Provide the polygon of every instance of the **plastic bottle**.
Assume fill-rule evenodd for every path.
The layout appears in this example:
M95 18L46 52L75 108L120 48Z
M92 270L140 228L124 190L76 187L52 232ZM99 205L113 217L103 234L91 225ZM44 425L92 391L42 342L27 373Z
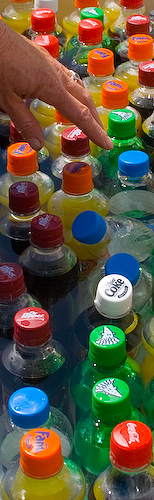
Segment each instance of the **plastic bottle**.
M20 448L20 465L17 461L6 473L3 479L2 488L2 499L6 499L13 500L14 497L17 500L23 496L23 491L27 500L33 500L39 497L43 500L84 500L85 492L85 479L80 469L75 463L68 459L64 460L61 451L61 445L59 436L55 432L45 429L38 429L29 432L22 438Z
M115 77L119 78L124 81L128 83L129 92L132 92L138 87L138 82L139 64L143 61L150 61L153 57L153 39L150 35L144 34L139 34L129 37L128 44L128 55L129 61L119 65L116 69L115 73Z
M154 368L154 349L153 340L154 318L154 312L152 317L152 315L148 317L146 322L145 322L143 331L142 335L142 339L144 347L144 355L142 359L141 366L141 371L145 385L146 385L146 390L148 397L149 400L150 396L150 392L152 397L153 386ZM150 415L152 408L151 404L149 407L148 414ZM153 413L152 413L150 418L153 423L153 417ZM145 397L147 401L147 396L145 396ZM154 425L151 426L154 427ZM149 403L150 405L150 400Z
M144 120L150 116L154 110L154 103L153 105L154 99L154 61L150 61L148 62L144 62L139 65L139 77L138 88L129 94L129 102L135 109L139 111L141 115L143 120Z
M88 496L88 500L98 500L102 499L109 500L111 496L113 500L130 500L144 500L145 498L148 500L153 500L154 490L154 482L153 475L148 468L152 461L152 451L153 445L152 438L152 434L150 430L145 424L134 421L127 421L117 425L112 432L110 446L110 458L111 464L109 468L98 477Z
M128 355L132 358L137 360L142 340L141 336L143 327L143 323L140 315L132 310L132 286L128 279L121 275L117 274L112 274L101 279L98 284L95 297L94 304L83 311L76 320L75 325L75 330L73 346L73 351L74 355L78 360L85 359L88 349L89 335L93 329L104 324L117 326L123 330L126 336L126 347Z
M8 402L8 413L6 413L5 430L5 436L0 445L0 461L3 467L4 471L9 468L11 464L19 458L20 454L20 443L22 436L26 434L28 431L38 427L44 427L50 429L58 434L61 440L62 452L64 457L69 458L73 447L73 432L72 427L66 416L56 408L49 406L49 401L47 395L40 389L33 387L27 387L18 390L12 394Z
M114 70L114 55L112 51L108 49L103 48L99 49L94 49L88 53L88 65L87 69L89 76L83 79L84 87L90 92L94 102L95 106L97 107L101 105L101 101L102 85L106 80L111 80Z
M75 0L74 4L76 8L71 14L65 16L62 21L63 26L67 36L68 41L73 35L74 35L78 33L78 25L81 20L81 10L85 8L91 8L92 6L92 10L93 12L93 8L99 7L99 5L98 0Z
M103 0L103 4L102 2L101 5L107 18L109 26L111 26L119 16L120 12L120 4L119 0Z
M70 121L69 121L55 109L55 122L51 125L50 126L45 128L43 134L44 132L45 145L46 147L50 153L52 160L54 160L60 156L61 150L61 139L62 133L66 128L70 128L71 124L72 125ZM57 179L54 175L54 177L55 183ZM55 185L55 190L59 188Z
M96 158L90 154L90 149L89 140L87 136L80 129L75 126L71 126L63 130L61 136L61 154L53 163L51 167L52 175L56 182L56 186L58 186L58 190L61 186L63 175L63 169L66 164L71 162L80 164L78 163L82 162L87 163L91 166L92 170L92 175L95 183L97 177L97 181L101 173L102 169L100 162Z
M120 80L115 79L111 79L103 83L102 87L101 100L101 106L97 107L97 111L103 124L104 129L107 131L108 125L109 114L111 111L119 109L119 108L124 109L131 111L134 111L135 115L136 127L136 131L139 136L140 133L142 120L139 112L136 112L136 110L128 105L129 104L128 93L128 87L127 83Z
M30 28L31 20L31 12L33 8L33 0L12 0L10 4L2 11L2 20L7 24L15 31L22 34L23 32L29 28Z
M23 268L26 282L28 290L35 292L43 307L49 312L53 335L68 346L69 342L69 337L74 320L74 310L75 306L74 293L74 288L76 287L79 274L79 267L76 256L72 250L64 244L62 223L59 217L45 213L33 219L31 226L31 244L27 250L20 258L20 263Z
M26 35L25 36L33 41L37 36L44 35L53 35L57 37L60 46L63 48L66 42L66 37L64 33L63 34L63 35L59 33L60 32L56 30L55 21L55 14L53 10L48 8L42 7L32 11L31 16L31 28L22 34Z
M65 165L63 169L63 178L62 189L56 192L50 199L48 203L48 209L49 213L53 213L61 218L63 225L64 236L65 242L75 250L76 246L75 239L73 242L72 229L72 224L76 216L83 211L87 209L95 210L98 213L103 216L107 215L109 208L108 199L100 192L94 188L92 177L92 170L89 164L80 162L72 162Z
M48 313L43 309L36 307L28 307L16 312L14 319L14 332L13 341L5 348L2 354L1 365L1 380L3 391L3 404L7 405L8 399L15 390L29 386L33 386L42 389L47 395L49 399L49 403L63 411L69 414L69 406L67 398L68 392L67 384L70 373L70 364L65 351L61 344L52 339L52 335Z
M37 156L37 152L31 148L29 144L25 142L18 142L8 147L7 154L7 173L0 177L0 203L5 206L9 206L9 190L10 186L16 182L25 181L32 182L36 184L39 190L39 197L41 206L45 206L50 197L54 190L54 184L51 178L45 174L38 170Z
M150 166L153 173L154 171L154 110L150 117L149 117L142 123L141 138L142 136L143 146L144 146L146 151L149 156L150 160Z
M149 17L142 15L138 15L134 14L134 15L127 17L126 24L126 39L121 42L115 47L116 65L116 66L128 60L128 40L130 36L142 33L151 34L151 32L149 33L149 24L150 22Z
M144 5L143 4L143 0L120 0L121 11L120 12L119 16L114 23L110 26L109 33L111 39L113 44L113 49L115 49L116 45L120 42L118 41L123 41L126 37L126 21L128 17L135 14L140 16L144 13L145 9Z
M97 476L104 470L106 470L110 464L109 454L110 450L110 440L112 431L115 426L122 421L130 419L147 423L146 420L142 414L135 408L131 407L130 396L130 391L128 385L123 381L117 378L114 377L110 378L104 378L94 385L92 392L91 410L82 416L76 426L74 438L74 445L76 453L83 470L87 470L92 475Z
M34 9L48 8L54 11L55 15L58 12L58 0L34 0ZM57 20L57 17L55 16L55 21L56 37L58 38L59 42L59 43L62 47L65 43L66 41L66 36L62 28L59 24Z
M98 21L99 20L102 24L104 29L104 23L105 25L106 21L103 10L98 7L87 7L82 9L80 14L81 18L80 21L84 20L91 19ZM66 50L67 52L71 50L74 47L79 47L78 38L78 31L74 36L70 38L68 42L67 41ZM106 47L110 46L110 39L107 33L103 31L103 43ZM78 28L79 30L79 26L78 24Z
M70 388L73 399L76 405L76 415L77 419L91 408L91 397L94 384L99 382L103 378L119 378L128 384L130 391L131 403L136 407L140 408L142 402L144 389L139 367L136 362L127 356L126 351L126 345L125 334L120 328L106 325L95 328L90 334L89 339L89 347L88 356L86 360L77 364L72 374L70 382Z

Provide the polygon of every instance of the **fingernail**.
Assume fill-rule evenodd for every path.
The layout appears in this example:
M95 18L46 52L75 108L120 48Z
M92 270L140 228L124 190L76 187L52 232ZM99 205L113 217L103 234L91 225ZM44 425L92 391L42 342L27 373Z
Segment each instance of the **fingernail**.
M40 150L43 146L43 141L41 141L37 138L36 137L32 137L28 140L30 141L28 141L32 148L36 150Z

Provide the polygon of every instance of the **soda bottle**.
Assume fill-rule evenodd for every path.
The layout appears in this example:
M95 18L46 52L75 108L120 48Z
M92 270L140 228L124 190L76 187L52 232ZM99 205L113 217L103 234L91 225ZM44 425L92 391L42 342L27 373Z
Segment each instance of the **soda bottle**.
M39 170L38 171L37 152L26 142L19 142L9 146L7 152L7 173L6 173L0 177L0 203L5 206L9 206L9 189L12 184L22 182L26 182L28 181L37 185L39 192L40 205L45 208L46 204L54 190L54 184L51 178Z
M77 282L79 274L79 267L76 256L72 250L64 244L62 223L59 217L45 213L33 219L31 226L31 244L20 258L20 263L23 268L26 283L29 291L35 290L37 298L39 298L42 305L49 313L54 337L61 339L62 344L66 343L68 349L69 344L69 336L72 330L72 326L74 322L74 314L76 290Z
M135 407L140 408L142 402L144 389L139 367L137 363L129 357L127 356L125 334L121 329L112 325L110 326L106 325L95 328L90 334L89 339L89 348L88 355L85 361L78 363L74 369L70 381L70 390L74 401L76 405L76 416L77 420L87 411L91 409L91 401L92 391L94 384L99 382L103 378L119 378L128 384L130 391L131 402Z
M12 0L10 4L2 11L2 20L7 24L15 31L22 34L23 32L29 28L30 28L31 20L31 14L33 7L33 0Z
M129 37L128 44L128 55L129 61L128 61L117 66L115 73L115 77L119 78L127 82L128 86L129 92L132 92L138 87L138 82L139 64L143 61L150 61L153 57L153 39L150 35L142 33L144 34L139 34Z
M38 8L40 9L32 10L31 17L31 27L26 31L22 34L33 41L37 36L42 35L55 35L55 14L53 10L46 8Z
M131 406L130 395L130 391L128 385L122 380L113 377L102 379L93 386L92 393L91 410L83 415L78 422L75 429L74 442L75 451L82 467L83 471L88 471L92 476L98 476L102 471L107 469L110 464L109 454L110 450L110 439L113 428L119 423L129 419L144 422L146 423L146 419L138 410Z
M55 14L58 12L58 0L34 0L34 9L37 9L48 8L54 11ZM56 36L58 39L60 45L63 46L65 45L66 41L66 36L62 28L59 24L57 20L57 16L55 15L55 24Z
M143 120L144 120L150 116L154 110L153 97L154 99L154 61L150 61L148 62L144 62L139 65L139 75L138 88L129 94L129 102L135 109L139 111L141 115Z
M43 134L44 132L45 145L46 147L50 153L52 160L54 160L60 156L61 150L61 139L62 133L66 128L70 128L71 125L74 125L62 115L59 113L57 109L55 109L55 122L51 125L45 128ZM54 181L56 182L57 179L54 175ZM55 186L55 190L59 189L58 188L56 184Z
M149 156L150 162L150 166L153 173L154 171L154 110L150 117L149 117L142 123L141 138L142 136L143 146L144 146L146 151Z
M97 21L99 20L102 24L104 29L104 23L106 23L106 21L103 10L98 7L87 7L82 9L80 14L81 18L80 21L84 20L85 19L93 19ZM69 51L74 47L79 47L78 38L78 31L77 34L76 34L68 40L66 47L66 51L68 52ZM103 46L109 47L110 45L110 39L107 33L103 31L103 42L105 45ZM78 27L79 29L79 25L78 23Z
M57 409L49 405L49 401L47 395L40 389L33 387L27 387L18 390L12 394L8 402L8 411L6 414L5 429L3 432L4 437L0 445L0 461L4 471L10 467L11 463L15 461L20 455L20 443L22 436L26 434L29 431L37 427L44 427L50 429L58 434L60 438L63 456L69 459L73 446L73 432L72 427L66 416Z
M39 497L41 500L65 500L84 500L85 492L85 480L82 471L75 463L68 459L63 459L60 440L59 436L51 430L38 428L29 432L23 436L20 446L20 465L18 461L7 471L3 479L2 488L2 499L14 500L13 498L19 499L24 494L27 500L33 500Z
M103 0L103 4L101 1L101 4L108 21L108 25L111 26L119 16L120 12L120 1L118 0ZM108 29L108 26L107 27Z
M83 80L84 86L90 93L93 99L95 106L97 107L101 105L101 101L102 85L105 81L109 80L114 79L113 75L114 69L114 56L112 51L104 48L94 49L89 52L88 57L88 65L87 70L90 75Z
M65 165L63 169L63 179L62 188L51 197L48 203L48 209L49 213L53 213L61 218L63 224L64 238L67 245L72 246L75 252L76 245L72 235L72 225L75 218L78 214L87 209L94 210L101 215L107 215L109 208L108 200L103 193L94 188L92 177L92 170L89 164L80 162L72 162ZM73 140L72 143L73 148Z
M61 138L61 154L53 163L51 169L53 177L56 182L56 184L60 190L63 177L63 169L66 164L71 162L79 164L81 162L87 163L91 166L92 170L93 179L95 180L100 176L102 169L100 162L95 157L90 154L90 149L89 140L87 136L80 129L75 126L66 128L62 131Z
M149 428L144 423L133 421L127 421L119 424L114 428L111 435L110 450L110 460L112 465L98 477L88 496L88 500L97 500L101 499L108 500L112 497L113 500L130 500L153 500L154 490L154 484L153 473L151 472L149 467L152 461L152 451L153 445L152 434Z
M63 26L67 36L67 40L69 40L72 36L77 34L78 32L78 25L81 20L81 11L86 8L91 9L91 16L94 15L96 16L96 12L95 8L99 7L99 3L98 0L75 0L74 4L77 8L70 14L65 16L62 21ZM108 24L108 22L106 18L105 21L105 28Z
M8 399L15 390L29 386L37 387L43 390L47 395L49 399L49 403L63 411L69 414L69 407L67 398L68 392L68 380L70 373L70 364L65 349L59 343L52 339L49 317L48 313L43 309L36 307L28 307L16 312L14 319L14 332L13 341L4 350L2 354L0 370L1 374L1 380L3 391L3 404L7 405Z
M121 10L119 16L116 20L110 27L109 31L109 35L112 41L112 45L113 49L114 50L118 43L126 38L126 21L128 17L135 14L139 16L143 14L145 10L145 8L143 4L143 0L120 0L120 4Z
M151 34L151 32L149 33L149 26L150 22L149 17L148 17L144 15L135 15L137 14L127 17L126 24L126 39L119 43L115 48L116 66L117 66L122 63L128 61L128 40L130 36L142 33Z

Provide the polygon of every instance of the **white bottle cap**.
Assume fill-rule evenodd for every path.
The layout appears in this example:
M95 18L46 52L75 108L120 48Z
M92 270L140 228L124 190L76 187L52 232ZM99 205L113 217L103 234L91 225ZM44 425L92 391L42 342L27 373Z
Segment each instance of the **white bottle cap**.
M53 10L56 14L58 11L58 0L34 0L34 10L36 9L47 8Z
M96 296L94 301L97 311L101 314L109 318L119 318L127 314L130 310L132 306L132 299L133 295L132 286L129 280L121 275L117 274L111 274L101 279L97 287Z

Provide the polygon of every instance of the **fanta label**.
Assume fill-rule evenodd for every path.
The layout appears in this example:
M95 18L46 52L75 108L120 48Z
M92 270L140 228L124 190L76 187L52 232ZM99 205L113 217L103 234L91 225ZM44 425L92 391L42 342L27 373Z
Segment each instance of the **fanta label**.
M28 434L25 441L26 446L29 451L31 450L33 454L36 454L41 452L49 448L49 444L45 441L49 438L50 434L50 432L44 431L37 431L34 433L33 431L33 434Z
M21 156L26 154L27 155L31 153L32 151L32 149L28 143L23 143L25 144L22 144L17 147L16 146L13 152L13 154L19 155Z

